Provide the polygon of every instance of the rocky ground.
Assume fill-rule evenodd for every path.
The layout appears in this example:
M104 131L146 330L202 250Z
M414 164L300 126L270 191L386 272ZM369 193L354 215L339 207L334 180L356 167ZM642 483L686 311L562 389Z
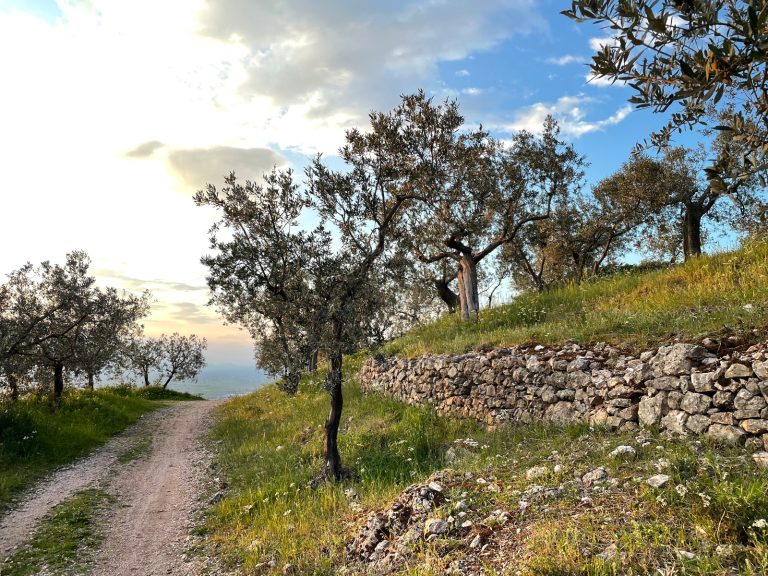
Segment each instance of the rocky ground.
M408 487L385 509L360 514L350 526L346 551L350 562L339 573L354 574L429 574L480 575L492 574L651 573L663 576L690 573L731 575L762 572L744 572L744 558L761 554L746 543L710 541L702 528L685 525L686 519L680 515L680 534L700 529L701 548L692 550L683 535L668 542L648 542L647 550L621 535L625 524L665 522L648 514L648 506L666 506L670 491L676 497L691 496L709 506L708 493L688 494L696 485L681 479L679 462L667 458L664 439L673 440L668 433L659 440L641 434L631 444L605 445L605 466L586 466L564 454L553 453L546 461L513 474L491 466L482 472L460 472L445 468L423 482ZM556 526L584 526L584 534L575 533L577 559L571 557L566 545L560 552L541 544L542 534ZM768 452L737 455L735 466L749 474L763 474L768 466ZM697 440L690 446L703 467L712 457ZM469 438L450 449L455 453L481 449ZM749 529L757 533L768 528L766 518L754 520ZM689 569L705 564L719 567L714 571ZM351 507L355 509L355 491L347 491ZM678 513L670 506L670 524ZM582 521L602 524L597 529ZM594 529L598 537L584 537Z

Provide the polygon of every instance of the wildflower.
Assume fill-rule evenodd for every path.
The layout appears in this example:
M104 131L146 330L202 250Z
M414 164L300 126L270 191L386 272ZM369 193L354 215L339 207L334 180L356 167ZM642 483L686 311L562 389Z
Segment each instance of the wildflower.
M684 485L683 484L679 484L675 486L675 488L676 492L682 497L684 498L688 492L688 488Z
M706 494L702 493L701 493L696 494L701 498L703 506L705 507L709 507L711 502L711 497Z
M755 528L762 529L767 529L768 527L768 522L765 518L761 518L752 523L751 527Z

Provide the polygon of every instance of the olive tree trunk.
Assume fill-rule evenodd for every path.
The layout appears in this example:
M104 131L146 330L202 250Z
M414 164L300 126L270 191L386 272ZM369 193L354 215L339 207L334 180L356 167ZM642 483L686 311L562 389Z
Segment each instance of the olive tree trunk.
M326 477L336 480L340 479L342 475L341 459L338 448L338 432L341 420L343 406L342 383L342 353L334 352L330 358L330 368L327 379L328 389L331 397L330 408L330 413L325 425L324 461L324 470Z
M6 376L10 390L10 397L12 401L18 400L19 394L18 385L18 381L16 375L11 373L7 373Z
M459 286L462 315L463 319L476 318L479 312L479 300L477 270L477 264L473 256L469 255L463 255L460 260L459 281Z
M60 407L63 393L64 383L63 372L64 366L60 363L54 364L54 375L53 398L53 407L55 411Z
M703 211L694 205L690 205L685 207L685 213L683 219L683 246L684 260L687 261L691 258L700 256L702 252L701 227L701 223L703 216Z

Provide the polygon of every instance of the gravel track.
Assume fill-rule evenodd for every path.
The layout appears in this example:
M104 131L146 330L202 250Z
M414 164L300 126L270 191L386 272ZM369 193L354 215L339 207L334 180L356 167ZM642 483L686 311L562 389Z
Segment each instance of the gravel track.
M30 492L0 520L0 563L16 549L25 544L41 519L55 506L82 490L98 484L117 497L117 503L109 514L104 541L93 561L93 574L100 576L198 575L204 571L205 558L188 557L185 553L189 540L189 530L195 522L195 514L200 508L199 498L205 485L209 456L198 440L210 425L212 410L220 403L213 401L190 401L177 404L151 413L87 457L55 472ZM117 458L149 435L152 439L150 454L122 464Z

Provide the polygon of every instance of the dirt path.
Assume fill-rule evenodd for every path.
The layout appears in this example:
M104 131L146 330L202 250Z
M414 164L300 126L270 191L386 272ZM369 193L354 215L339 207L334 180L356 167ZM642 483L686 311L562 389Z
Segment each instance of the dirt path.
M212 411L219 403L211 400L179 403L152 413L88 457L56 473L48 479L0 521L0 562L15 548L25 543L39 521L52 507L85 488L98 483L117 497L117 504L109 515L104 542L93 563L93 575L102 576L199 575L202 571L202 561L185 558L185 550L209 460L198 440L210 424ZM147 437L152 437L150 453L127 463L119 462L118 457Z
M146 415L138 422L88 456L56 471L28 494L4 516L0 520L0 561L16 548L24 543L39 521L53 507L72 496L77 492L95 484L104 477L120 455L133 446L163 419L168 409L162 409Z
M184 555L189 529L192 525L207 461L207 457L197 440L210 424L211 411L217 402L183 402L167 412L154 433L151 454L132 463L124 468L111 484L110 490L118 497L120 503L112 515L102 548L95 560L94 576L161 575L192 575L200 573L201 565Z

